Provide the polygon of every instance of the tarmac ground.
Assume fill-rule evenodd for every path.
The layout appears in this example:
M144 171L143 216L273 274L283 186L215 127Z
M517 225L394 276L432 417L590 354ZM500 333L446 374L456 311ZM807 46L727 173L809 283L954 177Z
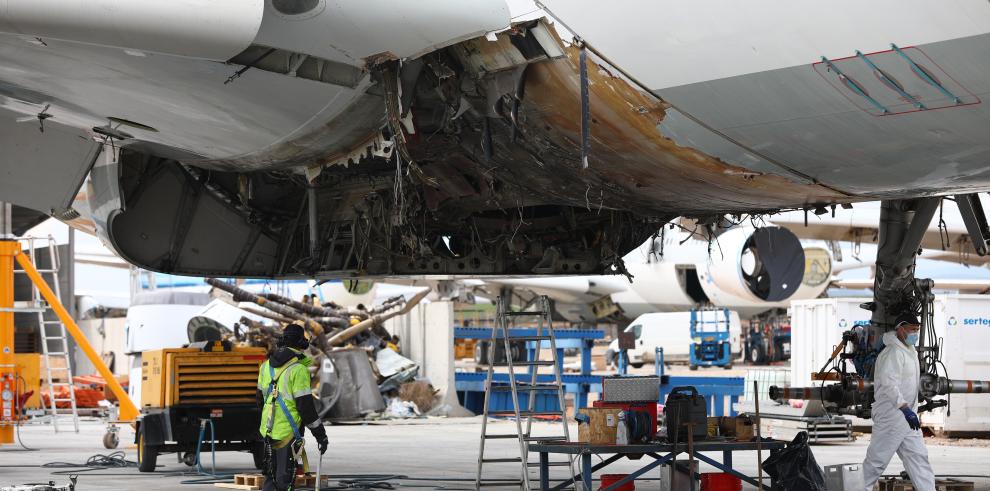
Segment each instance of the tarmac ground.
M479 443L480 417L467 418L436 418L331 426L327 428L331 444L322 464L323 473L331 474L333 489L344 489L340 481L362 476L377 477L391 485L389 489L462 490L473 489ZM65 432L56 434L50 426L25 426L20 429L23 443L38 451L26 451L16 444L0 448L0 487L29 483L67 483L67 474L78 474L77 490L207 490L218 489L210 483L194 483L202 477L192 468L178 462L174 454L160 455L158 472L141 474L135 467L102 469L69 468L45 466L54 462L81 464L95 454L109 454L100 441L106 428L100 421L83 421L79 433ZM981 445L982 441L933 441L929 446L930 459L937 474L949 476L986 476L966 479L976 482L976 489L990 489L990 447ZM853 443L813 446L813 452L820 466L862 462L869 440L868 434ZM216 454L216 472L221 475L254 471L251 456L246 453L222 452ZM496 479L513 479L518 477L518 464L488 464L485 476ZM756 452L740 452L733 455L736 469L750 476L756 476ZM510 456L518 449L513 440L490 440L488 456ZM128 460L137 459L131 428L121 429L120 449ZM648 463L648 458L637 461L621 460L602 472L627 473ZM637 490L659 489L659 470L654 470L636 483ZM512 433L515 424L509 421L489 422L491 433ZM542 422L533 430L534 435L560 434L560 426ZM892 475L903 470L896 456L887 471ZM315 444L309 440L307 448L314 469L316 452ZM204 465L210 469L210 455L203 454ZM566 468L557 468L555 476L566 476ZM714 470L703 464L702 473ZM576 426L569 431L576 435ZM711 455L718 461L721 455Z

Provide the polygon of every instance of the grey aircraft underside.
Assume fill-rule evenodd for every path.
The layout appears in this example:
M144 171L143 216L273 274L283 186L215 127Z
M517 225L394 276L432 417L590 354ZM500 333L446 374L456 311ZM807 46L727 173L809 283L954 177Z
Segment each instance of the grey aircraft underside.
M0 132L3 199L96 232L126 260L150 270L179 274L266 277L561 275L623 272L622 257L676 216L712 221L726 215L827 207L870 200L990 191L990 115L983 101L990 92L990 4L968 0L948 10L936 2L807 3L800 9L769 1L766 15L748 17L744 3L707 0L668 8L651 1L554 3L524 20L500 0L407 2L322 0L197 0L182 2L103 0L99 10L71 1L7 0L0 11ZM772 234L773 239L801 248L794 235ZM760 248L756 235L740 247ZM774 254L761 259L773 271Z

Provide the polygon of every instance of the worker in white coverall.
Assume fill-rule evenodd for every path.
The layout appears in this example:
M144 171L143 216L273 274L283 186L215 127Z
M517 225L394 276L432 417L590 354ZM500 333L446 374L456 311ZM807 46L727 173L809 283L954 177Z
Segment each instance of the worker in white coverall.
M863 465L866 491L872 491L876 482L882 475L894 453L899 456L911 480L916 491L935 491L935 479L920 429L920 422L916 412L919 392L920 374L918 355L915 347L918 343L920 326L916 317L911 314L901 314L895 322L896 329L883 334L884 347L876 360L874 374L874 402L872 408L873 427L871 440Z

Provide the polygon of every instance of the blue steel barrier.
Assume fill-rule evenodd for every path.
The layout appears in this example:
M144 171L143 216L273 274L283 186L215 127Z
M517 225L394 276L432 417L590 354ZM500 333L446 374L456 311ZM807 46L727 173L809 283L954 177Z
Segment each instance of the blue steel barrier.
M483 411L486 372L455 372L455 386L459 400L462 406L479 415ZM562 381L566 392L575 394L577 407L587 407L587 394L591 392L601 393L601 375L587 375L563 374ZM495 392L490 399L489 408L492 412L512 411L511 393L505 392ZM541 391L537 393L537 405L551 403L545 399L551 398L554 409L559 407L556 392L549 391L545 392ZM505 385L509 383L508 373L495 373L493 377L493 383L497 385ZM537 379L537 383L554 383L555 379L552 374L540 374ZM515 379L519 382L530 383L530 375L526 373L517 373ZM520 401L526 400L524 392L520 392Z
M595 339L604 339L604 331L597 329L572 329L558 328L554 330L559 363L563 364L564 349L579 349L581 370L579 375L563 374L562 381L566 392L574 394L577 407L587 407L589 392L601 392L601 376L591 376L591 354ZM482 412L486 372L455 372L455 386L461 405L476 413ZM454 339L463 339L490 340L492 336L492 327L468 327L454 326ZM489 406L491 411L512 410L511 397L501 397L504 393L498 393L500 397L492 397ZM548 349L550 345L549 341L527 341L527 360L534 360L538 349ZM537 331L535 328L509 328L510 336L535 336ZM531 372L536 367L518 367L516 375L518 381L529 382ZM538 395L537 405L541 405L547 396L552 396L554 407L560 407L554 391ZM495 372L493 382L509 384L508 373ZM543 374L538 377L538 381L544 383L555 382L552 374ZM525 399L520 393L520 401ZM495 339L503 339L500 335Z
M555 329L559 359L563 360L563 348L578 348L581 352L581 374L562 374L562 380L566 392L574 394L577 407L588 407L588 393L602 393L601 375L591 375L591 350L594 340L604 337L604 331L593 329ZM707 401L709 416L736 416L733 406L745 392L744 377L669 376L669 382L660 386L660 404L664 402L671 388L681 386L694 386ZM486 372L455 372L455 387L460 403L466 408L478 414L483 411ZM455 328L454 338L491 340L491 327L459 327ZM489 405L490 411L512 411L511 392L498 392L492 394ZM536 408L549 411L559 408L556 392L537 393ZM655 366L658 375L665 378L663 371L663 348L657 348L657 358ZM512 336L535 336L535 328L512 328ZM493 384L509 384L508 373L494 373ZM528 383L531 379L528 370L520 368L516 376L517 381ZM529 341L527 345L528 359L534 358L537 341ZM538 378L539 383L553 383L553 374L541 374ZM520 393L521 407L526 407L527 393ZM549 348L549 342L543 341L541 348Z

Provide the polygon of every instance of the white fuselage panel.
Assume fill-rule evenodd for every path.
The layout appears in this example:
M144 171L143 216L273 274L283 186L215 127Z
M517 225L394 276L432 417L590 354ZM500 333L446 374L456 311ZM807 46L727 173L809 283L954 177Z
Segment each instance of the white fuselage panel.
M923 0L876 0L872 1L838 0L829 2L760 0L750 1L724 0L699 0L687 2L661 2L646 0L626 0L615 2L602 2L594 0L545 0L544 4L568 26L611 59L653 89L659 89L814 63L823 56L834 58L849 56L859 50L865 53L889 49L892 42L906 47L990 33L990 3L980 0L965 0L948 3ZM514 4L514 15L525 10L524 6Z

